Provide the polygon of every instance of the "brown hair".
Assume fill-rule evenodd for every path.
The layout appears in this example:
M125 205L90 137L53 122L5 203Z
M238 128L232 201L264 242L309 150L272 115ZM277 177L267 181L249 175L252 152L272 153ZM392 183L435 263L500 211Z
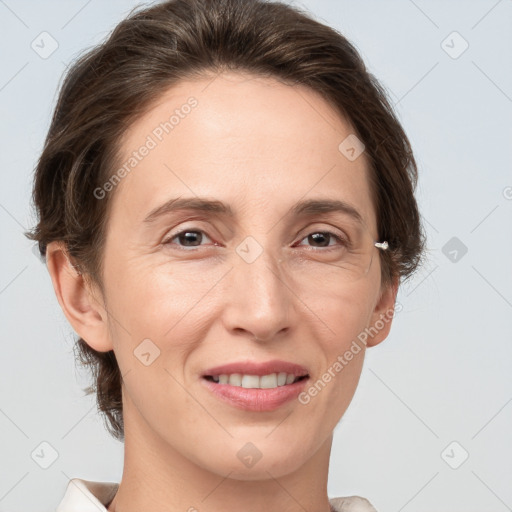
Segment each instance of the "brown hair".
M141 115L170 87L180 81L226 70L238 70L276 78L290 84L301 84L317 92L344 117L350 121L359 139L363 141L370 168L372 193L377 216L379 240L388 240L390 250L380 252L383 286L395 278L406 279L415 271L423 257L425 238L414 193L417 180L417 169L409 141L394 113L383 88L365 66L355 47L339 32L312 19L309 14L281 3L261 0L170 0L145 9L136 9L117 25L106 41L79 57L69 69L62 84L45 144L35 169L33 200L39 220L34 229L24 235L38 242L40 254L45 257L47 243L56 240L63 241L70 257L80 268L84 277L97 284L102 292L102 254L112 193L102 200L92 192L106 182L119 164L119 143L127 127ZM80 337L75 346L80 363L90 367L94 384L86 389L87 393L96 392L98 409L104 414L107 429L117 439L124 440L120 371L113 351L97 352Z

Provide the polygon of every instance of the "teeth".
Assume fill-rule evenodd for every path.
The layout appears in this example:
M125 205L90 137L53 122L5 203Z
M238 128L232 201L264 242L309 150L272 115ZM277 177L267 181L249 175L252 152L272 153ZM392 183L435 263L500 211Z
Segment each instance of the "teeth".
M246 388L259 388L264 386L260 385L260 377L251 375L243 375L241 381L241 387ZM230 377L230 383L231 381L231 377Z
M227 376L228 378L228 383L235 386L241 386L242 384L242 375L240 374L234 374Z
M279 373L274 373L262 376L239 374L223 374L212 377L215 382L222 384L228 384L249 389L251 388L270 389L291 384L298 378L295 375L284 372Z
M277 375L275 372L274 374L266 375L259 378L260 383L260 387L263 388L267 389L274 388L278 386L277 379Z

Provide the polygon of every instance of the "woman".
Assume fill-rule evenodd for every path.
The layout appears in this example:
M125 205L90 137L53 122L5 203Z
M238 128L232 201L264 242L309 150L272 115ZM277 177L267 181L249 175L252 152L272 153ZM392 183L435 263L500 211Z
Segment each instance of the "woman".
M40 221L30 236L45 257L59 303L77 335L80 360L91 367L99 407L113 436L125 443L125 461L120 484L72 479L57 512L92 509L119 512L148 510L375 511L363 497L327 498L327 478L333 430L349 406L358 384L366 348L382 342L390 331L398 285L419 267L425 241L414 195L417 171L410 144L376 79L369 74L354 47L339 33L284 4L250 0L173 0L133 13L119 24L106 42L83 56L67 73L34 180L34 201Z

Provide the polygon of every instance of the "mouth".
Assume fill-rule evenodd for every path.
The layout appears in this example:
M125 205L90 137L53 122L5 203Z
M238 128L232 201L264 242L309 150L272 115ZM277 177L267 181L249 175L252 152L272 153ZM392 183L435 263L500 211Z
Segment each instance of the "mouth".
M290 385L309 377L308 369L298 364L281 360L273 360L265 362L258 362L247 360L225 364L208 369L203 373L202 377L207 380L219 384L227 384L248 389L270 389L282 386Z
M247 389L273 389L278 387L290 385L308 378L309 374L298 376L284 372L279 372L260 376L247 374L234 373L230 374L208 375L203 376L203 379L218 384L226 384Z
M216 397L236 408L255 412L272 411L291 401L299 395L310 377L308 370L302 366L288 362L275 360L264 363L257 363L249 361L227 364L206 370L201 376L202 381L207 389Z

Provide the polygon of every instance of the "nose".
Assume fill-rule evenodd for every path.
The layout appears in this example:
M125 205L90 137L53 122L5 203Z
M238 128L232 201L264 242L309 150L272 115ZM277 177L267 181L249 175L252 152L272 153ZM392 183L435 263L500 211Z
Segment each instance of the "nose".
M228 275L224 290L225 296L223 316L223 321L227 330L236 335L244 335L248 338L260 341L272 341L290 330L295 310L293 295L281 266L281 260L264 250L256 259L250 263L237 256L233 258L234 264Z

